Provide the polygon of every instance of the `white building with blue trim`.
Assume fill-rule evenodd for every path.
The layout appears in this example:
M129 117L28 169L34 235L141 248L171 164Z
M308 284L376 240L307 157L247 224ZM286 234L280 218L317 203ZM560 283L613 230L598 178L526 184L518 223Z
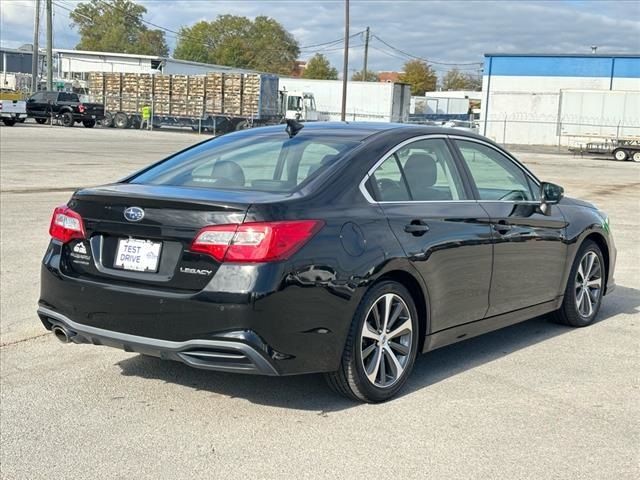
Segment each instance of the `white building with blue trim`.
M562 55L540 54L486 54L484 67L482 109L479 132L500 143L540 145L570 145L596 138L615 138L640 137L640 55L611 55L589 54Z

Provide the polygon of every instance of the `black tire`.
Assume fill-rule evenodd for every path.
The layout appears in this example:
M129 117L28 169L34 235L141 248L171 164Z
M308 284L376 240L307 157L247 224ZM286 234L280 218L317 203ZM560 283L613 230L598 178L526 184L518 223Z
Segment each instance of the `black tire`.
M112 127L113 125L113 116L110 112L106 112L103 119L100 122L101 126L104 128Z
M408 290L402 284L392 281L383 281L372 286L363 298L354 315L338 371L325 374L326 379L330 387L337 392L353 400L374 403L383 402L392 398L404 385L413 367L417 353L419 336L419 324L417 311L413 300ZM368 315L373 309L374 305L388 293L401 298L407 308L410 315L412 330L410 344L404 346L409 348L407 355L401 357L404 362L404 367L401 373L393 383L385 387L375 385L378 373L384 371L382 367L374 373L374 383L367 376L362 356L363 339L361 333ZM387 353L382 353L382 362L389 364ZM383 347L378 347L380 352L384 352ZM380 342L372 342L379 346Z
M629 153L623 148L617 148L612 152L615 159L619 161L625 161L629 158Z
M12 118L2 118L4 125L9 126L14 126L16 122L16 120Z
M635 151L631 157L630 160L631 160L637 163L640 163L640 151Z
M24 123L26 121L26 117L22 117L16 120L18 121L16 122L20 123Z
M38 124L43 125L48 123L49 122L49 118L35 118L35 120Z
M235 126L235 131L239 131L244 130L250 128L250 125L248 121L246 120L242 120L238 122L237 122Z
M126 114L122 112L119 112L114 115L113 120L114 127L118 128L123 129L129 128L130 124L129 122L129 118Z
M86 120L82 121L83 126L86 128L92 128L96 125L96 121L92 119L90 120Z
M599 311L606 283L606 269L602 253L599 246L591 240L587 240L581 246L574 260L564 294L563 302L560 309L553 313L553 318L556 322L575 327L584 327L593 323ZM592 313L588 314L582 313L578 305L579 293L577 293L581 290L578 272L584 259L591 253L597 257L600 279L600 288L596 290L594 289L589 289L587 300L595 300L592 306Z
M75 121L72 113L68 111L64 112L61 116L62 125L65 127L73 127L75 123Z

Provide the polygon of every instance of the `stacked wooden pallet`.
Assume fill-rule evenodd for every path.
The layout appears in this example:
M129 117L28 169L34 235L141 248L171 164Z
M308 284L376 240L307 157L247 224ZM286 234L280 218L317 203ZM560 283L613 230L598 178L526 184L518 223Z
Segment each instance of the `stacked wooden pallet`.
M105 110L112 112L117 112L121 110L121 103L122 75L119 73L105 73L104 78Z
M171 76L156 75L154 77L153 88L154 96L153 107L155 115L171 115Z
M139 74L138 77L138 93L137 91L139 109L142 109L143 106L147 105L151 106L152 102L153 88L153 75L149 74Z
M203 114L205 106L205 76L201 75L196 76L189 76L188 81L188 94L186 102L186 114L190 117L201 117Z
M261 79L260 74L216 73L209 73L205 75L161 75L126 73L105 73L97 72L89 75L89 92L99 101L104 101L106 110L113 113L123 111L130 114L139 113L144 105L153 105L154 115L160 115L197 118L209 115L257 116L259 114Z
M104 74L100 72L89 73L88 86L90 94L95 95L102 95L104 91Z
M205 80L205 114L220 114L223 110L223 74L219 73L207 73Z
M138 74L132 73L124 73L121 77L121 95L122 99L121 104L121 109L126 112L136 112L140 110L138 103Z
M223 113L230 115L242 115L243 97L243 74L224 74L224 108Z
M242 115L247 116L257 116L259 112L260 94L261 80L259 75L255 74L246 74L244 80L243 98L242 107Z

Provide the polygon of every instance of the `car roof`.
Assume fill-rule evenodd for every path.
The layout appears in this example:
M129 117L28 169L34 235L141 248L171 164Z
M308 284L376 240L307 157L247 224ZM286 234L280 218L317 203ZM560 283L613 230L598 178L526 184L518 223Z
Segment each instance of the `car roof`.
M313 135L318 136L350 137L350 139L360 141L374 135L392 131L405 131L413 134L417 136L422 135L438 134L455 135L476 138L485 138L473 133L462 129L441 127L439 126L385 122L328 122L318 121L316 122L305 122L301 125L305 127L297 134L301 136ZM286 125L280 124L281 125L244 130L238 133L251 135L251 132L257 133L259 132L270 133L280 131L284 131Z

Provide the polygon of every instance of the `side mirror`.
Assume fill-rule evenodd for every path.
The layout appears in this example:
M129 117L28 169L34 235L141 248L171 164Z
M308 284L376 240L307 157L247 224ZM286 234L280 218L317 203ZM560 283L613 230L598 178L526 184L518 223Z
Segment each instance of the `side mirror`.
M552 183L546 182L542 182L540 188L540 193L541 203L551 205L556 204L563 198L564 194L564 189L560 186Z

